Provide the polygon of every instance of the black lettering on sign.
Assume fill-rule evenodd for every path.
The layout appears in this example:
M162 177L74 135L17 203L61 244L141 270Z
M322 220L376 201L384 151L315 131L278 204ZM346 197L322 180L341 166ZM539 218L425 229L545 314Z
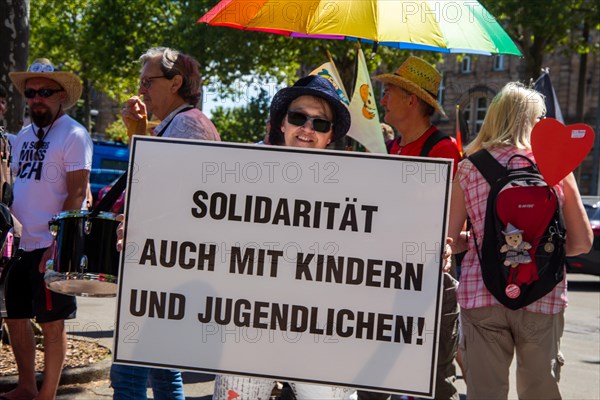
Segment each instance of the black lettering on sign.
M158 292L154 291L140 290L139 295L137 289L132 289L130 299L130 313L134 316L138 317L147 316L150 318L154 318L174 320L182 320L185 314L185 309L186 299L184 295L177 293Z

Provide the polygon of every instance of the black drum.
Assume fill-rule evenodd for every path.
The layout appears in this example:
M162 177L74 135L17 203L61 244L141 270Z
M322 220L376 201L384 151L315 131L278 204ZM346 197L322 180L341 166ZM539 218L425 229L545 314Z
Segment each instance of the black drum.
M90 212L83 210L64 211L57 215L49 222L50 230L54 238L54 259L48 261L44 279L48 288L53 291L68 295L91 297L116 297L119 254L116 249L118 220L116 221L117 214L106 212L101 212L95 217L90 217Z

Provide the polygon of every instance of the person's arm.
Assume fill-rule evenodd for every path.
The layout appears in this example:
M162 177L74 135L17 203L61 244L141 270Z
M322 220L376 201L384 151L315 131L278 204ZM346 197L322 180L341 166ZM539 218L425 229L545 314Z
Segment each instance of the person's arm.
M67 172L66 176L67 192L67 197L63 203L62 211L81 209L82 205L86 199L87 195L87 191L90 172L91 171L83 169L70 172Z
M87 170L83 169L70 172L67 172L66 176L67 190L67 197L63 203L62 211L75 210L80 210L84 201L86 198L90 172ZM40 273L44 273L46 269L46 264L48 260L52 258L54 248L51 245L45 252L40 261L39 268Z
M461 235L467 218L467 213L465 204L464 193L457 179L453 180L450 209L448 237L449 236L452 240L451 246L453 255L467 250L467 246L466 235Z
M567 232L566 243L566 251L568 257L590 252L593 242L593 232L582 202L574 175L571 172L563 181L564 203L562 208Z

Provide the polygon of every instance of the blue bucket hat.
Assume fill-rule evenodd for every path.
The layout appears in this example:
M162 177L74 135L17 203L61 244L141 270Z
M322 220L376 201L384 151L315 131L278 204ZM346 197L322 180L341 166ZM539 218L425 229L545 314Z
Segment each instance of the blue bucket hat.
M328 79L315 75L309 75L298 80L292 86L282 89L276 93L272 100L270 107L271 137L276 140L275 135L282 135L280 128L287 111L290 103L298 97L307 95L324 99L331 106L334 115L333 120L333 134L332 141L339 139L348 133L351 123L351 119L350 114L346 105L342 103L334 87Z

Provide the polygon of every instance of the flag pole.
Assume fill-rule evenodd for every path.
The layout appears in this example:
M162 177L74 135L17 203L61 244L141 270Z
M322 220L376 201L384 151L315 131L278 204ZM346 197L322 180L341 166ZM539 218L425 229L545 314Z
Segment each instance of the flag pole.
M456 136L457 146L461 157L463 156L462 135L461 136L460 123L460 105L456 104Z

